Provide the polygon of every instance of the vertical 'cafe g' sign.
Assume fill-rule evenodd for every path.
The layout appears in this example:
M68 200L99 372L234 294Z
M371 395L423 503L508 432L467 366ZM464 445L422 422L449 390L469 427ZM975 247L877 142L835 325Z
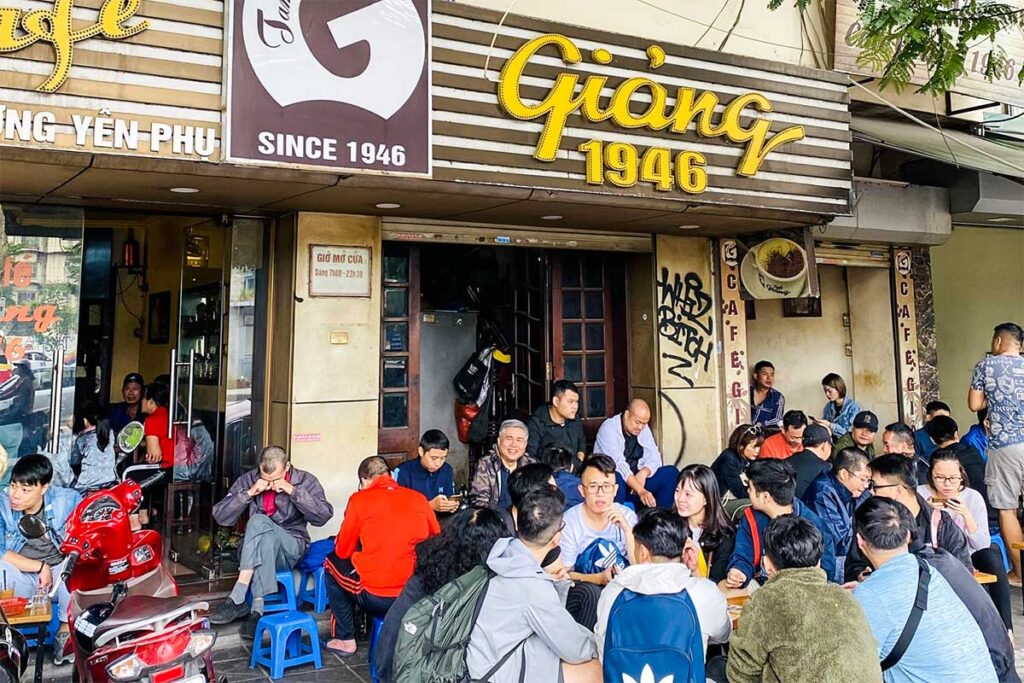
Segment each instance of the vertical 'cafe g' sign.
M761 93L744 93L725 103L723 111L716 121L715 108L721 104L716 93L680 87L673 93L675 105L668 106L669 91L662 85L647 76L631 77L617 86L606 104L602 104L602 91L606 86L607 76L587 75L578 93L579 77L572 73L560 73L544 98L537 105L523 101L520 92L522 79L531 59L545 46L555 46L565 64L574 65L583 62L583 52L570 38L557 34L540 35L522 45L505 64L499 77L498 100L505 112L520 120L543 119L544 125L533 157L547 163L555 160L569 116L577 112L587 121L594 123L609 121L627 130L668 131L682 136L692 124L701 137L723 137L745 148L735 169L736 175L754 177L768 155L783 145L801 140L806 135L802 126L788 127L769 137L771 120L755 116L749 124L740 119L755 113L772 113L772 103ZM705 156L697 151L679 151L673 157L669 148L649 147L641 156L633 145L623 142L607 143L593 138L580 144L577 149L585 154L587 184L601 185L607 183L620 187L631 187L640 182L650 183L659 191L679 190L693 195L705 191L708 181ZM656 70L666 62L666 53L662 47L652 44L646 51L649 69ZM597 65L610 65L614 58L608 49L598 48L589 53L592 60ZM649 102L639 114L633 111L637 94L647 95Z
M296 0L235 0L231 5L231 67L228 87L227 152L228 159L324 168L411 174L430 174L430 124L429 13L427 0L379 0L375 2Z

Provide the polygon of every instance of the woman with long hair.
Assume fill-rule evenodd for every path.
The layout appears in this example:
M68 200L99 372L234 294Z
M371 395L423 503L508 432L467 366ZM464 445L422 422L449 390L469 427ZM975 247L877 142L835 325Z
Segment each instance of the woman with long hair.
M746 485L741 476L747 465L758 457L765 438L761 425L742 424L735 429L729 439L728 447L719 455L711 466L713 472L717 480L719 490L725 495L730 495L736 499L743 499L748 497Z
M1000 549L992 545L985 502L981 494L970 486L970 481L954 447L946 447L934 450L929 464L928 483L918 486L918 493L926 498L933 507L945 510L953 520L966 534L973 564L976 570L995 575L997 582L986 586L1008 630L1013 630L1010 597L1010 588Z
M116 483L117 479L115 468L114 437L108 420L101 416L99 407L94 401L87 401L78 412L82 427L73 444L69 458L71 466L80 470L74 485L77 490L82 491L99 488Z
M485 562L496 540L510 535L500 515L494 509L472 509L457 512L439 534L416 545L416 559L414 573L388 612L376 646L375 657L378 680L382 683L391 683L392 679L393 658L402 620L410 607L423 598L432 594L446 584Z
M706 568L706 577L717 584L726 576L735 541L735 529L725 512L721 499L716 478L711 469L705 465L695 464L683 468L678 478L675 496L675 510L688 524L693 538L701 548Z

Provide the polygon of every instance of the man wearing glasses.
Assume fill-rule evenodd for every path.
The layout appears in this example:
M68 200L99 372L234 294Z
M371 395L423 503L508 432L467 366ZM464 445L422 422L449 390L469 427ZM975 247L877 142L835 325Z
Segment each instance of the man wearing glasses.
M576 585L570 592L567 608L580 623L592 629L596 621L597 602L602 588L628 563L633 563L634 543L632 530L637 521L636 514L626 506L614 502L617 491L615 462L607 455L591 455L582 464L580 492L585 501L569 509L565 514L560 546L562 559ZM610 552L612 545L617 552Z
M867 490L870 482L869 460L864 452L856 448L848 448L840 451L835 456L832 471L824 473L812 482L804 499L825 523L835 543L836 553L836 571L833 580L841 583L844 576L844 566L847 553L854 540L853 524L854 514L858 506L871 495Z
M868 465L871 473L869 487L872 495L897 501L909 509L917 524L917 532L910 547L911 552L917 552L928 546L944 549L959 560L969 571L973 571L967 537L946 511L931 507L917 491L917 482L914 462L899 454L887 454L872 460ZM855 542L850 547L845 564L845 582L862 582L871 571L869 562Z

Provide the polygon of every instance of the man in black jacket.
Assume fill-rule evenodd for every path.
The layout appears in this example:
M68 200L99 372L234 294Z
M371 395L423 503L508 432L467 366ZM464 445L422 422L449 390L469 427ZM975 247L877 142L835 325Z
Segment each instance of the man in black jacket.
M870 489L874 496L891 499L901 503L909 509L917 524L917 530L911 544L911 552L916 553L926 547L943 549L959 560L969 572L973 572L967 538L965 534L945 511L932 508L916 491L915 467L912 461L899 454L887 454L870 461L871 477ZM845 563L844 580L848 582L862 581L871 570L870 565L854 539Z

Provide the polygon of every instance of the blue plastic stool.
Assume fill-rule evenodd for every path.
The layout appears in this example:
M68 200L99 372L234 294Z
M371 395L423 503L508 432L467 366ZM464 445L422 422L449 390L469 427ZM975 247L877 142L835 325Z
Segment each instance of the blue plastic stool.
M269 614L284 611L296 611L297 607L294 577L291 570L276 572L276 580L280 589L274 594L265 596L263 614ZM246 597L247 603L252 606L252 595L250 590Z
M376 647L384 624L384 618L380 617L374 617L371 631L371 635L369 649L369 655L370 672L372 683L379 683L375 662Z
M297 603L299 607L307 603L313 606L314 612L319 613L326 611L328 606L324 567L321 566L310 572L302 572L300 576L299 591L297 597ZM310 579L314 585L309 586Z
M311 615L292 610L265 616L258 621L254 636L254 644L250 664L250 670L261 664L270 668L270 677L275 680L282 678L286 668L309 663L313 663L316 669L322 668L320 644L317 623ZM270 644L263 646L263 637L266 633L270 635ZM304 634L309 636L309 644L304 643Z
M1008 552L1004 541L999 533L991 533L991 543L999 548L1005 569L1008 573L1012 567L1008 556Z

